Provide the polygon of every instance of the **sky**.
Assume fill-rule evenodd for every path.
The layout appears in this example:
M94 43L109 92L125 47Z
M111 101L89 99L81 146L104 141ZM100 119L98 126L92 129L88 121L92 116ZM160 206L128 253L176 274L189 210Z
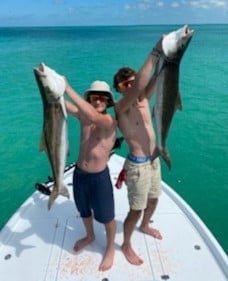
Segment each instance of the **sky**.
M228 0L195 0L191 1L183 0L0 0L0 27L9 26L84 26L107 25L131 25L154 24L197 24L220 23L228 23Z

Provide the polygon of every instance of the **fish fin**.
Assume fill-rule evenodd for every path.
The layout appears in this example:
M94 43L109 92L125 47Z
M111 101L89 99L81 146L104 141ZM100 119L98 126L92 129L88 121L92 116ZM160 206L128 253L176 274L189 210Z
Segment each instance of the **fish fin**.
M68 158L70 155L70 150L68 145L67 152L66 156L67 155Z
M41 137L40 141L39 150L40 152L45 151L46 151L46 146L45 139L43 131Z
M170 156L170 155L167 149L167 148L162 149L164 150L160 150L160 154L163 159L168 167L170 170L172 165L171 161Z
M151 161L155 160L158 156L159 158L160 152L160 151L158 147L156 146L154 151L151 157Z
M59 195L61 195L68 198L69 199L70 197L69 192L66 186L63 184L61 187L61 188L59 191L55 184L51 192L48 202L48 210L50 210L54 202Z
M151 114L153 119L154 117L155 119L155 111L154 113L155 110L153 106Z
M67 145L66 152L66 156L69 157L70 153L70 148L69 141L67 138Z
M182 103L180 93L178 93L176 100L176 102L175 109L182 110Z
M60 188L59 194L69 199L70 197L69 192L65 184L62 184L61 189Z
M49 197L48 204L48 210L50 210L54 202L58 196L59 195L58 190L56 187L57 186L54 186Z
M64 100L63 96L62 95L60 98L60 103L63 114L65 118L66 120L67 118L67 113Z
M151 160L152 161L156 159L157 157L161 156L165 162L169 169L171 169L172 164L171 162L170 155L167 149L168 148L159 148L157 145L152 155Z

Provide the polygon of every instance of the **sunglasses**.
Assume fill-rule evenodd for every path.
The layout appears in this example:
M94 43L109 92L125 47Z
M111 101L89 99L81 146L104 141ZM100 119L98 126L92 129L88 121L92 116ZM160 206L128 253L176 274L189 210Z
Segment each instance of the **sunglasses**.
M89 100L91 103L99 101L102 102L107 102L108 101L108 97L100 95L90 95L89 98Z
M130 87L131 86L132 86L133 81L134 83L135 77L133 77L129 78L129 79L118 83L118 88L122 91L123 91Z

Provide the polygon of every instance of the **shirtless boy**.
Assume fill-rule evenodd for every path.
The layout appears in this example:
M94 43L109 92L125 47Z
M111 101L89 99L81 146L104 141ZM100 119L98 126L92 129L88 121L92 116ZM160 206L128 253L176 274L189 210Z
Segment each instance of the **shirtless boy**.
M113 190L108 167L107 165L108 159L116 138L116 120L106 112L107 107L113 106L114 104L109 85L103 81L95 81L91 84L90 88L85 94L85 100L79 96L77 92L73 90L66 80L66 93L72 102L66 101L67 112L79 119L80 125L80 145L79 154L73 178L74 197L76 205L79 211L86 230L86 236L75 243L74 250L78 252L94 240L95 236L93 226L93 217L99 222L104 224L106 232L107 240L106 250L99 267L99 271L105 271L111 268L114 260L114 241L116 230L116 224L114 218L114 205Z
M155 148L155 135L152 124L149 102L156 77L156 75L152 75L155 68L159 52L157 48L155 47L141 68L138 73L128 67L124 67L118 70L114 77L113 85L116 90L124 96L115 104L115 110L119 128L122 133L124 138L128 145L129 153L126 159L124 166L126 173L126 184L128 188L128 197L130 209L128 214L124 222L124 240L121 248L126 258L131 264L138 265L142 264L143 260L136 254L131 245L131 238L137 222L143 213L142 221L139 227L141 231L158 239L162 239L160 232L156 229L151 227L149 224L158 202L158 198L161 192L161 186L160 163L158 158L152 159Z

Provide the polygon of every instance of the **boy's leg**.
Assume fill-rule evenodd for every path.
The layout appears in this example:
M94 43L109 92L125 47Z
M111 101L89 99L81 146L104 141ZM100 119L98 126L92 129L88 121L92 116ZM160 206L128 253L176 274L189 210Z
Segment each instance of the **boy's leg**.
M99 267L99 271L105 271L111 268L113 264L115 248L114 250L114 242L116 230L116 223L114 219L112 221L106 224L105 225L106 232L107 242L105 253L102 261Z
M77 241L76 242L73 249L77 252L78 251L79 251L89 244L93 241L94 241L95 237L93 227L93 218L92 216L87 218L82 218L86 231L86 236L83 238Z

